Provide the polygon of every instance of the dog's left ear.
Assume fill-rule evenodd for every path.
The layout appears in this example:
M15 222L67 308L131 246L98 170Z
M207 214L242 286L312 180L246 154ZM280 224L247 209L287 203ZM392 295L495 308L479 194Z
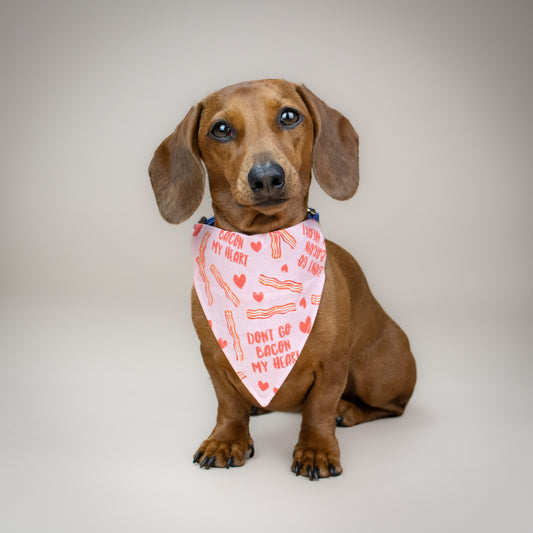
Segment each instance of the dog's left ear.
M149 167L149 174L160 212L163 218L168 222L178 224L188 219L200 205L204 192L205 173L197 145L197 134L202 105L198 104L190 110L172 134L163 141L155 152Z
M313 172L316 179L323 190L332 197L339 200L345 200L353 196L357 190L359 179L359 160L358 151L359 139L356 132L346 117L326 104L303 84L295 87L306 104L314 124Z

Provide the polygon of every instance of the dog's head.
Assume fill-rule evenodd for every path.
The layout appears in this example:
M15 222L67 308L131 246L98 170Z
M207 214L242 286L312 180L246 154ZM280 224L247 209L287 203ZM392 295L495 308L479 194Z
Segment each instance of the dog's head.
M199 206L204 192L204 164L207 171L217 226L249 234L266 232L297 224L305 218L312 169L317 181L326 193L339 200L349 199L355 193L358 183L358 136L348 120L341 114L328 106L303 85L298 85L282 80L263 80L232 85L211 94L191 109L173 133L160 144L148 169L161 215L170 223L179 223L189 218Z

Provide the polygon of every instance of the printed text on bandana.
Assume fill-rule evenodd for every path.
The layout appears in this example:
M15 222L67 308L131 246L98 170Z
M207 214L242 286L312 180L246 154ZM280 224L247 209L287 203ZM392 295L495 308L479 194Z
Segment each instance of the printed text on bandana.
M272 328L247 333L247 340L249 345L253 345L256 351L257 361L251 363L252 371L260 373L267 372L270 364L277 369L290 367L295 363L298 357L298 351L293 351L291 347L290 337L291 323L287 323L284 325L280 325L276 332Z
M223 253L225 258L229 261L243 266L247 266L248 255L242 252L244 242L242 238L239 234L232 232L221 230L219 231L218 240L213 240L212 247L213 252L219 255Z

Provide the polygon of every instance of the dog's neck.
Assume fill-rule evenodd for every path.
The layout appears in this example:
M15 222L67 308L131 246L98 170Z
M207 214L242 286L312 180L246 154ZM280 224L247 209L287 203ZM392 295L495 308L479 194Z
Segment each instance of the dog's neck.
M287 228L295 225L305 220L307 216L307 200L300 206L285 208L281 211L271 214L265 214L251 208L244 208L240 210L239 216L231 219L213 202L213 211L215 219L214 226L226 230L250 235L262 233L267 233Z

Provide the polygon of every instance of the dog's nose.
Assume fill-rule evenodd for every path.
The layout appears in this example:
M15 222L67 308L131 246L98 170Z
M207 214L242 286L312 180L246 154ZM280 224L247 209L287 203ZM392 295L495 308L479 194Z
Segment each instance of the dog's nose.
M267 163L254 165L249 172L248 176L248 180L250 187L255 194L269 196L278 193L283 189L285 182L285 174L284 170L279 164L271 162L265 162Z

